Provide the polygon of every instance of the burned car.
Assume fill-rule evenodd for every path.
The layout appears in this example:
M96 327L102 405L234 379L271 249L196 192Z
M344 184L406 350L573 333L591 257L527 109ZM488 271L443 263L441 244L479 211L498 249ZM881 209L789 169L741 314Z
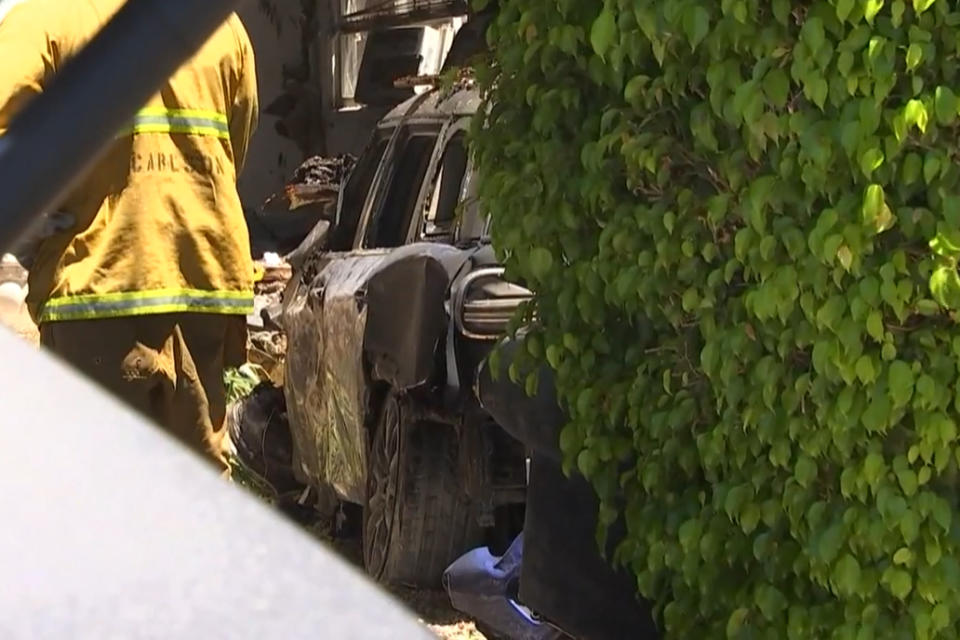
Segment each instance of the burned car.
M448 94L436 89L410 99L385 117L341 188L334 221L321 223L288 258L296 271L284 294L282 322L288 341L284 389L293 447L291 467L300 481L362 507L363 558L367 571L381 582L436 587L444 570L459 554L499 533L506 542L520 529L526 490L526 457L524 447L500 428L478 404L472 389L476 371L530 291L506 281L488 240L488 225L476 205L474 177L466 143L467 127L480 102L477 93L465 88Z

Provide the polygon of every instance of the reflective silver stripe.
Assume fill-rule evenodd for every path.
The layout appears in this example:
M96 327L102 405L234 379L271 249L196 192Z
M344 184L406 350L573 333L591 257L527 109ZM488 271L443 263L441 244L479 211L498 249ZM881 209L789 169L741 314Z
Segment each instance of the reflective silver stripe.
M150 108L139 111L134 117L132 124L122 133L128 135L136 133L180 133L189 135L210 136L225 139L230 139L229 127L226 115L210 111L165 109Z
M104 296L82 296L51 299L43 308L40 315L40 322L49 321L88 319L185 312L195 312L246 315L253 311L253 294L245 292L219 292L183 291L179 292L142 292L123 294L108 294Z

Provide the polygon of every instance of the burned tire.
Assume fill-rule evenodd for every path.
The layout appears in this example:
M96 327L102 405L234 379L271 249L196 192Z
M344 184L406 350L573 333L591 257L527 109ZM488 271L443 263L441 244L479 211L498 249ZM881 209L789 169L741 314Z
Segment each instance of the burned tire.
M389 393L383 403L372 443L368 465L367 500L363 515L363 553L366 570L375 579L383 584L434 588L440 586L442 573L450 563L466 551L478 545L482 539L482 532L458 481L457 466L457 439L455 430L450 426L423 421L415 422L410 419L408 408L395 394Z

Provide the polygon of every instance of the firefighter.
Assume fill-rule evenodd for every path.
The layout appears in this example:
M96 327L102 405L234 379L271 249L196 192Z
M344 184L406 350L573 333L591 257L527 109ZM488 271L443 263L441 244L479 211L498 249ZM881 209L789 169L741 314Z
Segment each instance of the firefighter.
M205 457L225 476L230 476L226 457L224 369L245 361L246 316L253 308L253 268L247 231L236 184L259 113L253 50L243 25L235 14L165 84L118 133L111 146L54 215L60 224L50 224L30 263L28 307L40 327L41 343ZM21 108L53 81L56 74L114 15L125 0L27 0L13 8L0 24L0 137ZM83 127L83 113L77 113L77 127Z

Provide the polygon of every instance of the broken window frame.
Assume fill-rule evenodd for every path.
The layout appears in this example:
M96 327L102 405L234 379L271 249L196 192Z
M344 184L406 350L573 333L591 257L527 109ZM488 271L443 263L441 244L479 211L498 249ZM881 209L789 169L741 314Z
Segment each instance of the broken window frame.
M337 213L329 249L336 251L348 251L353 248L357 233L363 221L365 211L372 195L376 192L378 183L381 178L385 159L390 156L399 127L392 125L376 129L348 177L338 196ZM347 203L346 199L351 193L356 180L366 182L365 186L357 186L362 190L358 193L356 202ZM378 154L375 160L371 160L371 154L377 154L377 149L382 145L384 150ZM368 181L361 173L368 170L370 176ZM352 216L347 209L348 206L356 212ZM373 162L369 166L366 162ZM356 222L349 222L352 218ZM343 226L349 224L348 228Z
M433 172L428 193L429 197L425 200L420 227L420 240L452 242L460 221L460 209L463 202L463 185L467 177L467 169L470 163L469 150L465 128L458 128L444 142L440 155L440 160ZM458 172L459 158L453 159L457 164L447 165L451 153L461 153L463 157L463 168ZM452 206L446 206L451 203L447 200L452 195L453 199ZM453 175L448 171L456 171L458 175ZM450 189L456 189L451 195Z
M479 203L477 175L475 169L474 159L471 155L468 159L467 168L460 199L460 221L456 228L455 242L460 243L481 241L485 242L490 241L489 216L482 215Z
M410 239L410 228L415 223L419 223L420 216L415 214L421 211L427 188L425 179L436 165L446 124L438 122L415 122L403 124L399 127L390 157L384 157L384 172L377 185L377 191L370 200L362 227L358 232L358 242L355 246L359 249L377 249L390 248L405 245ZM388 243L374 240L373 235L379 232L379 225L384 215L388 213L389 201L393 199L393 187L401 171L408 170L403 164L403 154L409 141L417 137L425 137L432 138L432 146L428 146L424 151L429 154L423 173L418 178L419 185L414 184L410 195L417 194L405 212L400 213L406 220L397 227L398 237Z

